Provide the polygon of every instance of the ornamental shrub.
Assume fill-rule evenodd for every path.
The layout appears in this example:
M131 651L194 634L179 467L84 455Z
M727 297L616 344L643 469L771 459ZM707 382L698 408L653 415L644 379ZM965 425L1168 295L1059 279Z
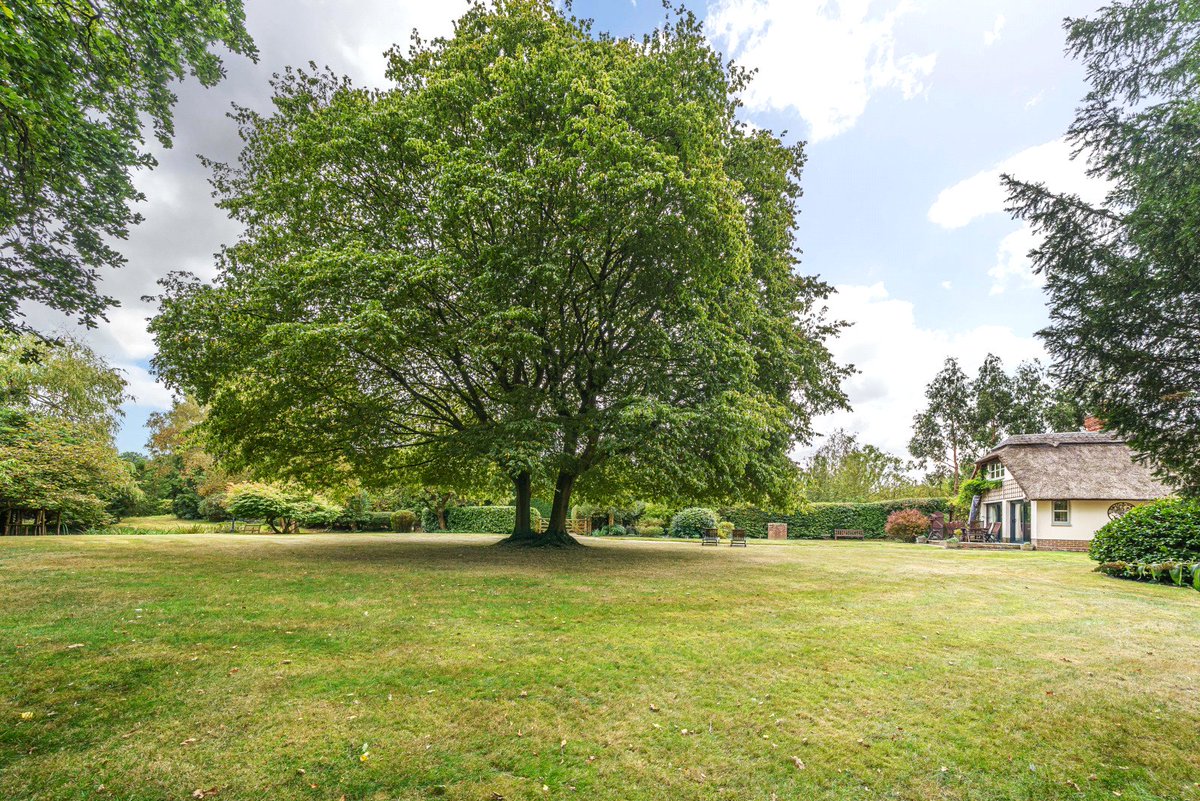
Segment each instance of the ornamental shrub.
M885 533L889 538L910 543L915 542L917 537L925 535L930 531L930 518L916 509L906 509L892 512L888 517L884 527Z
M1189 587L1200 591L1200 562L1193 563L1169 561L1158 563L1132 563L1121 561L1105 562L1097 566L1096 571L1113 577L1134 580L1170 584L1181 587Z
M624 536L628 533L626 528L619 524L614 524L610 525L606 525L595 531L595 534L599 536Z
M689 538L700 538L704 530L716 527L718 518L716 512L711 509L698 507L690 507L682 510L672 518L670 526L670 533L672 537Z
M733 531L735 527L733 523L728 521L722 521L717 523L716 527L718 536L723 539L731 539Z
M411 532L415 529L417 521L417 517L415 513L409 510L401 510L390 514L390 531L405 533Z
M661 537L664 533L664 528L660 525L647 525L645 526L638 526L636 532L639 536L650 537Z
M227 505L227 494L219 492L203 497L200 501L197 508L198 515L209 522L222 522L230 519L230 514Z
M1121 562L1150 564L1170 561L1193 562L1200 560L1200 500L1169 498L1136 507L1121 517L1108 523L1096 533L1089 547L1089 556L1099 562Z

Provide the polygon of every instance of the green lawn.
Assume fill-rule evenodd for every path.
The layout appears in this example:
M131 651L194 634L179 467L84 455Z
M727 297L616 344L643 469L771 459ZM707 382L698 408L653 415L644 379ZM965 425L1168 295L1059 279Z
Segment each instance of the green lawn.
M0 799L186 799L215 788L215 801L234 799L827 799L1200 799L1200 592L1105 579L1079 554L963 552L878 543L754 543L747 550L703 549L697 544L589 541L585 550L555 553L489 548L495 537L383 535L186 535L0 539Z

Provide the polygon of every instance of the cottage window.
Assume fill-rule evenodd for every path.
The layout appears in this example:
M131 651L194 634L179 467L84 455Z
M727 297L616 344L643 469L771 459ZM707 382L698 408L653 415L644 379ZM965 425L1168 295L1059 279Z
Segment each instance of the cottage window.
M997 460L986 464L986 478L990 481L1002 481L1005 477L1005 469L1003 464Z
M1070 502L1066 500L1057 500L1052 502L1052 523L1055 525L1070 525Z

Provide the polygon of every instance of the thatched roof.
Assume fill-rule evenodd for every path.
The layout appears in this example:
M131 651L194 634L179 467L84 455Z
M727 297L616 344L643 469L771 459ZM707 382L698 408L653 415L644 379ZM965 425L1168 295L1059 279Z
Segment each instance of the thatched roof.
M1070 432L1013 436L1004 440L979 461L979 466L998 457L1029 500L1149 500L1170 495L1172 490L1154 478L1148 465L1134 461L1132 450L1119 438L1104 432Z

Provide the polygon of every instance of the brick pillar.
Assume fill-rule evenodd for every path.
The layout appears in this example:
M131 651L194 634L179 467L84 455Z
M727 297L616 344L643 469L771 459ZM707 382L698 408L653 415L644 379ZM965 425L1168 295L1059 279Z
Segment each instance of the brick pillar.
M767 523L768 535L768 540L786 540L788 527L786 523Z

